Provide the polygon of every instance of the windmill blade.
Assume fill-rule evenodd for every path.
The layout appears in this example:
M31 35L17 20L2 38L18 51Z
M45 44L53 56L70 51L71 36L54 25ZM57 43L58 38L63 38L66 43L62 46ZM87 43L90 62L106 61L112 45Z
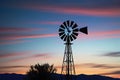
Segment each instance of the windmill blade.
M78 28L77 28L72 31L74 32L78 32Z
M65 29L65 27L63 25L59 26L63 29Z
M73 39L71 35L70 37L70 41L73 41Z
M71 21L70 27L71 26L73 26L74 21Z
M65 21L64 23L63 23L66 28L67 26L66 22Z
M62 38L64 41L64 37L67 36L65 34L61 36L61 40Z
M88 32L87 25L86 27L80 28L80 30L79 31L83 33L88 34Z
M78 36L78 33L73 32L74 35L77 36Z
M63 32L65 31L61 28L60 27L59 32Z
M65 36L63 40L66 41L67 40L67 36Z
M58 34L60 35L58 36L62 36L64 33L65 32L62 32Z
M76 36L74 34L70 35L74 38L72 39L76 39Z
M78 25L75 23L72 28L73 29L75 29Z
M70 25L70 21L68 19L67 24L69 28Z

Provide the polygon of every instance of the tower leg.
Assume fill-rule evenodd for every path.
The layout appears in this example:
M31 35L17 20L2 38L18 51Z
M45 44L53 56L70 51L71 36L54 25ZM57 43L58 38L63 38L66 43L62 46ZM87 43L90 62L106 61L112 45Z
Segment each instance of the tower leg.
M65 43L65 49L64 54L62 67L61 74L65 74L67 78L67 80L72 80L71 75L75 75L75 70L73 57L72 50L72 46L71 48L72 43Z

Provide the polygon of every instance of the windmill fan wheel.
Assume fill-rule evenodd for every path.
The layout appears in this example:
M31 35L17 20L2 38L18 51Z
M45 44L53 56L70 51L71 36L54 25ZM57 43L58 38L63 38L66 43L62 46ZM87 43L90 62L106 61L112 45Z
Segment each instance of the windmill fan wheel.
M68 42L70 42L76 39L78 35L78 30L79 32L78 25L73 21L68 20L64 22L62 22L64 23L60 25L59 31L59 35L62 40Z

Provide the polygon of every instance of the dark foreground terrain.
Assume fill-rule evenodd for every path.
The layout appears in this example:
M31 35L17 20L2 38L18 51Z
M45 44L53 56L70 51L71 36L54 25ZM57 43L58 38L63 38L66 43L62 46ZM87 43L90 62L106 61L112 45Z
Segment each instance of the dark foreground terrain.
M116 78L112 78L98 75L88 75L80 74L82 75L73 76L77 79L75 80L120 80L120 79ZM0 80L24 80L24 79L26 76L27 75L15 74L0 74ZM57 80L66 80L61 78L63 77L63 76L59 74L55 74L53 75L59 79Z

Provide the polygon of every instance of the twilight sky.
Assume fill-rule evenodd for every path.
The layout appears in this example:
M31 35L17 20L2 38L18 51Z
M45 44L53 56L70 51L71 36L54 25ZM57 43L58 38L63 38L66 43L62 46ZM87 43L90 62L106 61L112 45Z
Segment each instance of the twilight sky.
M62 61L63 60L64 48L65 46L63 41L59 38L58 33L59 26L65 21L68 20L72 20L76 22L79 26L79 28L81 27L88 26L89 35L86 35L82 33L79 33L79 35L75 41L73 41L72 49L75 63L76 73L79 74L97 74L120 78L120 0L0 0L0 73L15 73L24 74L29 70L29 66L32 65L39 63L41 64L45 63L54 64L54 65L57 69L57 73L60 73L61 69Z

